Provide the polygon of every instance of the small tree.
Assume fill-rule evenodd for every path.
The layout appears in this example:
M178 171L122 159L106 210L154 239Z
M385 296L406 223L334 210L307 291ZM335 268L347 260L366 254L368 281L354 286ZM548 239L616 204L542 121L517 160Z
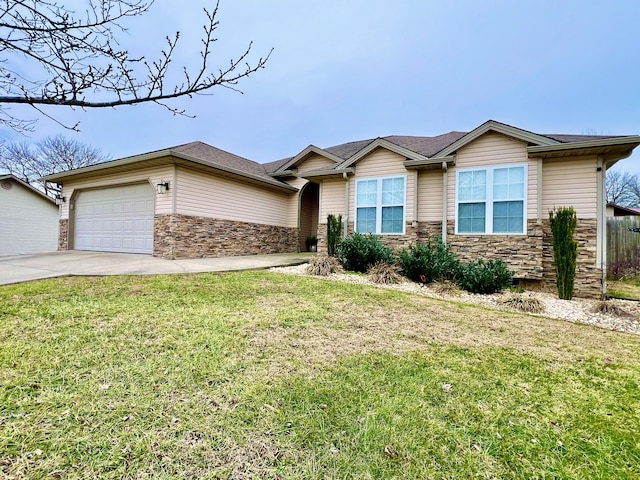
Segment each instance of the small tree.
M577 221L575 209L572 207L561 207L553 211L549 211L549 216L552 235L554 263L555 267L557 288L559 298L570 300L573 296L576 265L578 250L578 244L574 237Z
M337 215L329 214L327 218L327 252L329 256L336 256L338 247L342 237L343 232L342 219L342 215Z
M43 181L42 176L88 166L108 160L109 156L101 152L98 148L87 145L75 140L59 135L55 137L49 137L34 144L24 143L9 143L0 146L0 171L4 170L52 197L61 191L56 185Z

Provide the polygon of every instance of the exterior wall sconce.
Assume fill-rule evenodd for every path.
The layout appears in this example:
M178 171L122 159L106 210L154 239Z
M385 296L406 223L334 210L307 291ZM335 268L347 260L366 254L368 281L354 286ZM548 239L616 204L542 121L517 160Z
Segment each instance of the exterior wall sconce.
M168 181L161 181L161 182L157 184L157 193L159 194L163 194L167 193L168 190L170 185Z
M66 202L66 197L62 196L59 192L55 197L55 204L59 206Z

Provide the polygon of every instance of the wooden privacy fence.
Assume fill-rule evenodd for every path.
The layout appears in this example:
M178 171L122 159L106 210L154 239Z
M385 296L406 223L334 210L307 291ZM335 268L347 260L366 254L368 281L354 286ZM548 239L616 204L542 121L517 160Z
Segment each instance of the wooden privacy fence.
M640 217L634 216L625 216L621 217L607 217L607 274L610 279L618 279L628 274L632 274L640 272Z

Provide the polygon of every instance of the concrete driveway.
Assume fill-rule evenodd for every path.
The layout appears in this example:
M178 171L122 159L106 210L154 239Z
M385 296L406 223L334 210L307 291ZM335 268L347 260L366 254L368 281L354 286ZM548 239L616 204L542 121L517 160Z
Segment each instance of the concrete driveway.
M62 251L39 254L10 256L0 257L0 285L11 284L47 278L66 276L148 275L155 274L174 274L264 269L276 266L296 265L306 262L313 254L308 253L278 254L232 257L179 260L168 260L146 255L79 251Z

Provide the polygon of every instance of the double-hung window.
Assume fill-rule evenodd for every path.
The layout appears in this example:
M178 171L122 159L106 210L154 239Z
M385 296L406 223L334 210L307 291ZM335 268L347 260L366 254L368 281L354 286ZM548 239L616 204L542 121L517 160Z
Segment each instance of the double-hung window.
M406 176L356 180L355 205L355 231L359 233L392 234L404 234L405 217L406 189Z
M466 169L457 171L456 206L456 233L463 234L526 234L526 204L527 166L523 164L479 169Z

